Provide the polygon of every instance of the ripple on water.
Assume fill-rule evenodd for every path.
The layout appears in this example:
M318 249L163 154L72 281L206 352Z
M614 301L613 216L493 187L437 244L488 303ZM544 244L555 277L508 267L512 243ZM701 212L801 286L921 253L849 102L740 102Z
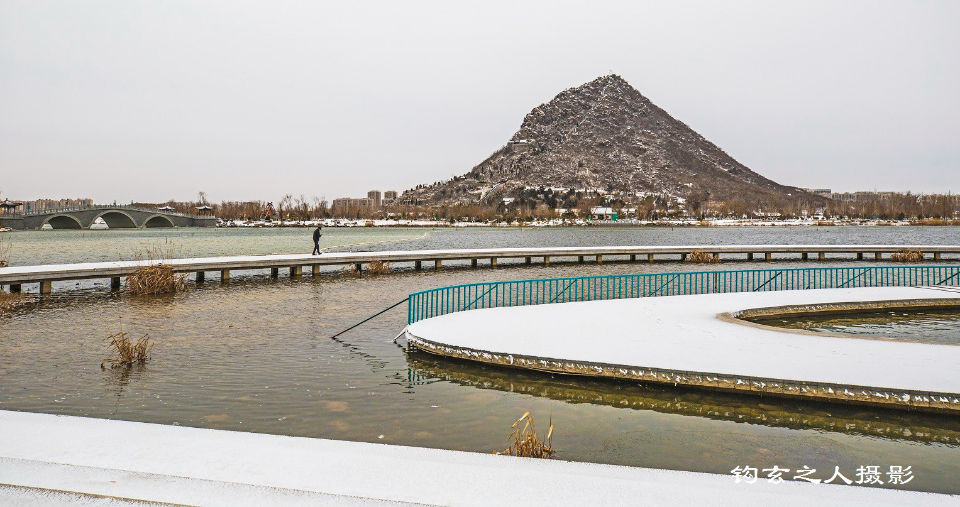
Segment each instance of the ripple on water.
M515 371L404 352L391 341L406 323L402 306L334 340L328 337L416 291L442 285L508 279L700 269L679 263L608 263L602 264L556 264L491 270L449 269L353 279L334 276L271 280L262 274L235 279L229 284L208 283L171 297L136 298L94 289L59 293L17 313L0 317L0 408L226 429L488 452L505 447L510 422L529 409L543 425L551 412L556 426L554 441L563 459L725 473L738 465L829 468L839 464L851 476L859 464L912 465L916 478L910 485L919 489L960 493L955 478L960 460L960 423L955 418L790 401L781 401ZM691 243L690 233L656 229L438 231L422 240L423 229L396 232L412 239L398 246L431 248L539 244ZM151 362L129 370L100 370L99 363L108 353L104 339L121 326L133 336L148 333L157 344ZM836 227L826 232L732 230L730 237L747 242L830 242ZM360 240L380 241L382 232L359 231ZM737 262L719 268L770 267L762 263ZM231 237L229 232L196 237L216 242ZM703 240L720 240L713 230L697 229ZM888 242L887 227L872 242Z

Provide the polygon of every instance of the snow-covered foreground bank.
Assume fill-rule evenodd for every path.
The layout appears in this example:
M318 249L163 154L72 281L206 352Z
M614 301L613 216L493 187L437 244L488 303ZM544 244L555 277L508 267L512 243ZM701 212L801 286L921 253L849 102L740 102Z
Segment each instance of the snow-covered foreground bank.
M841 485L810 484L799 482L768 483L765 478L751 484L736 483L734 476L512 457L454 451L237 432L20 412L0 411L0 503L43 502L103 502L134 500L204 505L413 503L451 505L789 505L912 505L916 506L957 504L957 496Z
M675 383L820 398L833 398L851 402L902 403L917 407L931 406L955 411L960 405L960 346L808 333L793 333L777 328L751 325L724 315L755 308L879 301L958 299L958 291L913 287L876 287L693 295L595 301L485 309L453 313L416 322L407 327L407 337L417 346L441 354L534 369ZM948 393L932 400L928 393ZM772 385L771 379L790 382Z

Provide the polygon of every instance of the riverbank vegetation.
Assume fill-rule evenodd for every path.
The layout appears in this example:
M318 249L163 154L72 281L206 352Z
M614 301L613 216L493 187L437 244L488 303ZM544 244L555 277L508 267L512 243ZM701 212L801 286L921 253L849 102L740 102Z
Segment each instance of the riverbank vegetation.
M791 220L808 218L818 225L840 224L864 220L877 222L908 221L914 225L960 225L960 196L951 194L921 194L886 192L834 193L819 197L820 201L771 203L742 200L716 201L706 192L683 197L654 194L636 195L605 191L568 190L541 187L523 189L519 195L493 200L477 196L455 202L426 202L401 196L394 201L376 205L370 203L332 206L324 198L286 195L276 203L262 201L225 201L218 204L207 202L205 194L201 192L197 201L169 201L165 203L136 203L146 207L170 206L179 212L194 214L200 206L210 206L212 214L225 221L262 221L277 223L313 222L326 219L365 220L383 219L404 220L426 220L451 223L463 222L520 224L550 222L601 221L624 220L667 223L686 219L692 224L711 225L713 220Z

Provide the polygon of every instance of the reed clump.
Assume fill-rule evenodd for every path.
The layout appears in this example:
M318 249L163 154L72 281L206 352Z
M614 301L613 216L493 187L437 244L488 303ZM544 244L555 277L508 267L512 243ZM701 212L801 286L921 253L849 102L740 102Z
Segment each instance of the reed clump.
M897 252L893 253L890 258L892 261L901 262L918 262L924 260L924 253L919 251L908 249L902 249Z
M828 220L819 220L814 224L817 226L836 226L836 223L832 221Z
M0 291L0 313L12 310L24 302L24 299L21 294Z
M340 274L345 277L355 278L360 277L362 272L360 268L358 268L356 264L351 264L340 269Z
M186 289L186 274L176 274L171 266L162 261L182 256L182 247L177 243L165 239L164 241L144 246L136 253L136 259L145 263L133 273L127 277L127 291L134 295L154 295L175 293Z
M686 261L692 263L708 264L713 263L719 262L719 259L714 256L713 254L699 250L694 250L687 256Z
M379 275L386 274L390 273L391 269L389 262L380 260L376 260L369 263L367 269L368 273L375 275Z
M105 369L108 364L111 369L124 368L128 368L136 364L143 364L150 359L150 353L154 345L150 340L149 335L145 334L134 342L130 338L121 328L121 331L108 337L107 340L112 350L110 356L103 360L101 364L101 369Z
M9 266L9 257L12 250L12 240L6 238L0 237L0 268Z
M175 293L186 289L186 274L176 274L171 266L163 264L153 264L140 267L127 277L127 290L134 295L151 295Z
M538 437L533 416L527 411L516 421L511 426L512 430L507 440L512 444L504 451L495 451L494 454L537 458L550 458L554 452L552 448L552 435L554 427L552 423L552 413L550 417L548 432L543 440Z

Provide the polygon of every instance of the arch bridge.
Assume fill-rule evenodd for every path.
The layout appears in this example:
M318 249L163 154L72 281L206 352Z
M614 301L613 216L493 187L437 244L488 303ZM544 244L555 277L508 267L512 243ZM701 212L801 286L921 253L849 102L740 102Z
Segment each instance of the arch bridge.
M0 215L0 226L20 230L40 229L48 224L54 229L89 229L98 219L102 219L109 228L201 227L216 226L217 221L215 217L207 215L193 215L140 207L103 205L90 207L49 210L43 210L15 215Z

